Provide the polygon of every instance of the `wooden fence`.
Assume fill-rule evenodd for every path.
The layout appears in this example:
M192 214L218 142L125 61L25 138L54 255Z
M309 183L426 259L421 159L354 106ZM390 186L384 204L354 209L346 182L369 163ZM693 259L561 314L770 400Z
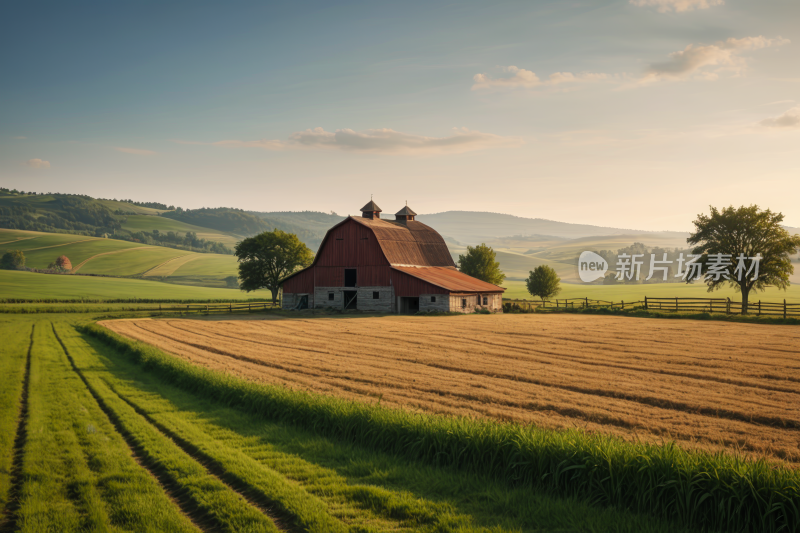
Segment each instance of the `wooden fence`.
M233 302L227 303L191 304L160 304L149 307L137 307L136 311L163 311L188 313L197 312L213 312L217 313L224 312L247 311L249 312L276 308L280 309L280 303L272 304L272 302L247 302L245 303Z
M575 298L547 300L503 299L503 303L517 304L521 309L531 311L540 307L556 309L600 308L619 309L639 309L670 311L686 311L733 314L741 313L742 303L726 298L653 298L644 296L644 300L616 302L585 298ZM787 318L800 316L800 303L774 302L763 302L760 300L748 302L748 314L753 314L759 316L770 316Z

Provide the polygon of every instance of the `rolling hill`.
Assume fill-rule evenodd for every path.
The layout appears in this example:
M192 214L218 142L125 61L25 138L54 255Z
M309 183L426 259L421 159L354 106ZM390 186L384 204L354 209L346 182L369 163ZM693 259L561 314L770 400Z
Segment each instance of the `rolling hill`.
M236 258L231 255L200 253L111 239L67 234L58 234L0 229L0 254L10 250L20 250L25 254L27 267L35 269L46 269L58 256L65 255L70 259L75 273L86 275L143 278L178 284L222 288L227 286L225 278L238 274Z

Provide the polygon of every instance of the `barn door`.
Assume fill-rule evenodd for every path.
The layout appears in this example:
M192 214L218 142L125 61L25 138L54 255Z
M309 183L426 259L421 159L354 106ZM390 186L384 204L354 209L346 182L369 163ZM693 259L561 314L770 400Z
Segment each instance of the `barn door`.
M348 310L352 309L353 310L357 309L357 291L343 291L344 299L344 309Z

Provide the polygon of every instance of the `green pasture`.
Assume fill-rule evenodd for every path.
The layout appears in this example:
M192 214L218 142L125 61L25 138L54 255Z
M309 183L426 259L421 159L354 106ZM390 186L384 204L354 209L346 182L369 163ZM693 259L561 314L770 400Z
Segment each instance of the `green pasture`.
M93 277L89 276L41 274L28 272L0 270L0 299L163 299L198 300L239 300L271 297L269 291L256 291L248 293L235 289L216 288L180 285L147 280L106 277Z
M230 255L210 254L203 254L202 258L191 261L179 267L179 268L164 280L171 283L175 283L187 285L199 285L206 286L212 285L224 286L223 279L229 276L238 276L238 263L235 256Z
M162 233L166 233L170 231L183 235L187 232L195 232L198 237L206 240L219 242L229 247L233 246L240 241L242 237L207 228L191 225L180 221L158 216L136 215L128 215L126 221L122 224L123 229L132 232L144 231L149 232L156 230Z
M170 259L193 254L192 252L163 247L149 247L138 249L131 249L111 254L96 257L87 262L80 270L80 274L99 274L113 276L138 276Z
M160 246L153 246L112 239L96 238L77 235L6 230L0 230L0 247L0 255L9 250L21 250L25 255L27 268L44 269L62 255L68 256L74 268L87 259L89 260L77 271L81 274L95 274L120 277L139 276L171 259L188 255L197 255L196 259L185 264L163 280L175 284L219 288L225 288L224 277L239 275L235 256L227 255L198 253Z

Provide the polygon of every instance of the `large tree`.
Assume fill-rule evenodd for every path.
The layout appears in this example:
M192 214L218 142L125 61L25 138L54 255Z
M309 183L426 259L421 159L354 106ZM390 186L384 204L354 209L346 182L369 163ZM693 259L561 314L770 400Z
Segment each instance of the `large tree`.
M12 250L5 253L0 260L0 269L13 270L22 269L25 265L25 257L22 251L16 250Z
M470 276L495 285L499 285L504 281L506 276L500 269L500 264L496 260L496 254L492 248L482 244L474 247L470 246L467 247L467 253L459 256L458 262L460 271Z
M526 281L528 292L533 296L540 297L543 301L557 295L560 291L560 278L552 267L545 265L541 265L532 270Z
M313 253L296 235L277 230L269 232L264 232L253 237L247 238L236 245L234 254L239 262L239 270L240 288L248 292L263 288L270 289L274 305L282 279L298 269L309 266L313 260Z
M759 209L757 205L735 208L731 206L720 210L711 206L710 215L699 214L694 223L696 231L686 240L693 247L692 253L701 256L696 262L701 263L704 271L703 279L711 292L725 286L732 286L742 294L742 314L747 312L749 297L751 290L761 291L771 286L786 290L790 284L789 277L793 272L790 256L800 250L800 236L792 235L782 227L783 214Z

